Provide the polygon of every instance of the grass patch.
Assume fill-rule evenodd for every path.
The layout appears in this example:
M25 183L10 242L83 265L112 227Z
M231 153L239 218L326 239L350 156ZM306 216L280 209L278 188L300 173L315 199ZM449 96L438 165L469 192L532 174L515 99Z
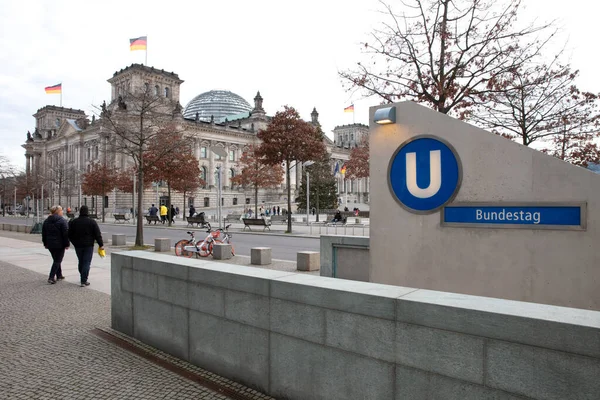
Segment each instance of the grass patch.
M132 246L127 249L130 250L147 250L153 247L148 245L144 245L142 246Z

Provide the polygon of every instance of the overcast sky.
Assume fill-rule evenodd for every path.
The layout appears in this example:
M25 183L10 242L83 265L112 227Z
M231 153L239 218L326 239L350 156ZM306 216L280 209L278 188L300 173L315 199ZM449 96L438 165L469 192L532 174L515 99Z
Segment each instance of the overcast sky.
M277 0L181 1L60 1L0 0L0 152L22 168L25 163L23 144L28 130L33 132L35 124L32 114L47 104L59 105L59 95L45 95L44 87L63 82L63 106L82 109L91 115L94 106L110 98L110 86L106 81L115 71L133 63L144 63L144 51L129 52L129 38L148 35L148 65L176 72L183 81L180 100L184 107L195 95L213 89L225 89L237 93L251 103L257 90L261 91L266 111L272 115L285 104L293 105L308 120L313 107L317 107L324 130L328 133L337 125L352 123L352 115L343 113L344 107L355 103L355 122L368 123L368 107L379 103L378 99L364 99L343 91L337 71L351 66L361 58L359 42L368 40L368 34L382 17L378 12L381 8L376 0L306 0L294 2ZM572 65L581 71L580 87L585 90L599 92L596 21L600 5L594 0L522 0L527 8L520 19L538 18L542 20L559 19L563 39L568 39Z

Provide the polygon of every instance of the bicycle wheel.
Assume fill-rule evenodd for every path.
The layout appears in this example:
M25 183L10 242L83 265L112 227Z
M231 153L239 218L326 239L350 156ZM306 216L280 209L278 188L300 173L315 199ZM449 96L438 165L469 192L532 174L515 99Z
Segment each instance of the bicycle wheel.
M204 243L204 242L199 245L199 250L198 255L202 257L207 257L212 254L212 244L213 242L212 241L208 243Z
M194 253L189 251L185 251L185 246L189 245L191 241L187 240L184 239L179 241L175 244L175 255L183 257L190 258L192 257Z

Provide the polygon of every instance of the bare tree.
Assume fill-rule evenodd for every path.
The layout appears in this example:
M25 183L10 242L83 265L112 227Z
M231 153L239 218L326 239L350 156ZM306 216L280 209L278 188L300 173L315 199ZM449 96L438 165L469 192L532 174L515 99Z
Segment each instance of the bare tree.
M537 54L554 33L547 31L551 24L517 26L516 20L521 4L520 0L407 0L402 2L406 13L399 14L389 5L381 1L388 19L379 28L373 31L371 41L364 43L365 52L372 58L367 62L359 62L355 69L341 72L340 77L349 85L348 89L357 89L367 96L374 95L381 97L384 102L411 100L424 103L445 115L452 110L464 110L479 102L481 96L486 94L488 82L497 76L518 67Z
M109 105L103 104L101 108L101 126L105 134L108 134L114 146L115 151L121 154L131 161L137 174L137 185L141 188L145 187L145 176L150 167L146 162L150 144L159 140L160 135L169 132L173 134L182 132L175 119L180 113L180 104L168 98L150 94L149 86L138 91L125 93ZM143 246L143 190L139 190L137 196L137 224L135 246ZM161 147L158 151L153 151L152 160L157 163L164 157L168 157L182 142L176 141L160 141Z
M14 191L15 186L16 182L16 177L18 173L17 168L9 162L8 158L4 155L0 155L0 174L1 184L0 182L2 215L5 216L6 212L7 204L10 204L11 195Z
M78 172L75 166L65 164L60 158L59 161L56 165L46 167L46 173L43 177L43 182L49 182L54 184L54 188L58 196L58 200L57 204L62 204L63 195L67 198L73 195L74 186L73 183L78 173Z
M488 101L479 105L469 113L468 118L472 121L501 135L518 141L526 146L543 141L550 145L548 152L564 160L568 160L571 150L582 148L596 137L600 127L600 114L597 94L584 92L577 88L576 83L579 71L572 71L570 66L559 62L560 54L549 63L540 58L534 63L529 63L497 77L489 84L490 92L487 96Z

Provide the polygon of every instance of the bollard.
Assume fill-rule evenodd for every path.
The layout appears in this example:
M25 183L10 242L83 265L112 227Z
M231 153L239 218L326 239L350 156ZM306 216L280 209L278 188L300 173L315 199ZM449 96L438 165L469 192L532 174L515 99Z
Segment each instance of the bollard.
M231 246L230 244L216 243L213 246L213 250L212 254L214 259L219 260L224 260L231 259L232 257L232 253Z
M271 264L272 260L272 253L271 248L267 247L255 247L251 249L251 264L256 265L266 265Z
M316 271L320 269L320 253L312 251L303 251L297 253L297 270L302 271Z
M113 234L112 237L112 245L115 246L125 246L126 244L126 235L124 234Z
M158 252L169 252L171 248L171 242L169 238L155 238L155 251Z

